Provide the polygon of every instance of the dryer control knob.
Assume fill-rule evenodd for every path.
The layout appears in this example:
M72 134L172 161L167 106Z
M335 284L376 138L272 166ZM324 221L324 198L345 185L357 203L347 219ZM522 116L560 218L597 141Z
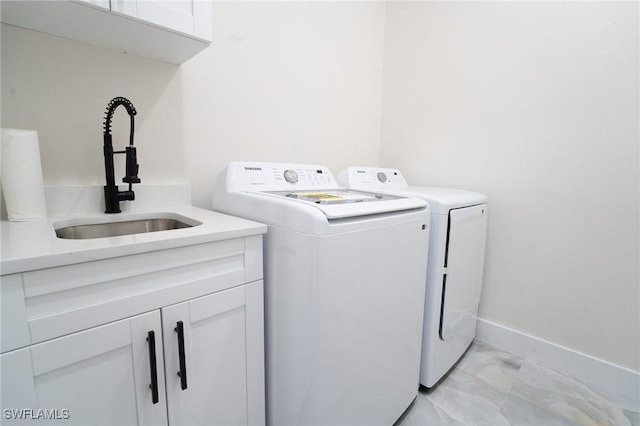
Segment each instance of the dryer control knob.
M284 177L287 182L292 183L297 183L298 181L298 175L296 171L291 169L289 169L284 172Z
M383 172L378 172L377 175L378 180L383 183L385 183L387 181L387 177L385 173Z

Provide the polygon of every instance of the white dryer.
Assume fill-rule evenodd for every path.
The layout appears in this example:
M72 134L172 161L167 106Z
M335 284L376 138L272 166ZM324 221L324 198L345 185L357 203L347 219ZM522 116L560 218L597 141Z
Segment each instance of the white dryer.
M409 186L399 170L373 167L351 167L338 174L338 183L349 188L406 196L420 197L429 203L431 212L431 230L428 263L423 262L427 267L427 281L420 384L427 387L433 387L465 352L476 336L477 312L482 288L488 210L487 197L479 193L454 189Z
M312 165L240 162L232 162L216 182L212 205L216 210L268 224L268 231L264 238L266 386L267 424L275 425L392 425L413 401L418 392L426 271L421 263L428 253L429 216L428 205L423 199L371 193L339 188L330 171L324 166Z

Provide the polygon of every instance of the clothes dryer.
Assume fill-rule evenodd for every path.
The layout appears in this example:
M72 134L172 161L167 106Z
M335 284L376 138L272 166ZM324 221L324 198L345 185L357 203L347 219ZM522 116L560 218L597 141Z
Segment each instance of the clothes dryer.
M423 199L344 189L339 187L330 171L324 166L310 165L245 162L232 162L215 184L212 206L215 210L265 223L269 227L264 239L266 387L267 423L273 425L392 425L418 395L426 271L421 262L427 256L430 219L427 203Z
M351 167L338 174L338 182L345 187L354 189L421 198L429 202L431 214L431 229L428 261L424 258L422 263L427 269L425 316L423 334L420 382L425 387L433 387L464 353L472 342L476 334L478 304L480 299L483 275L488 209L488 201L485 195L470 191L442 188L409 186L400 171L395 169L370 167Z

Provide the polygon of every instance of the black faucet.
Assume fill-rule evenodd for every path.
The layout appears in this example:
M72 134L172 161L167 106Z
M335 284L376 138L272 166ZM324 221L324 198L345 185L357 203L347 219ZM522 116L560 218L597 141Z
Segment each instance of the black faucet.
M134 117L137 113L133 105L128 99L121 97L116 97L110 101L107 107L106 115L104 125L104 145L103 149L104 153L105 163L106 185L104 186L105 202L105 213L120 213L119 201L135 200L135 195L132 189L132 184L142 182L138 176L138 169L136 149L133 144L134 136ZM111 121L116 108L121 105L125 107L130 117L130 139L129 144L124 151L114 151L113 148L111 130ZM114 154L126 154L126 175L122 181L129 184L128 190L123 191L119 191L118 187L115 182L114 173Z

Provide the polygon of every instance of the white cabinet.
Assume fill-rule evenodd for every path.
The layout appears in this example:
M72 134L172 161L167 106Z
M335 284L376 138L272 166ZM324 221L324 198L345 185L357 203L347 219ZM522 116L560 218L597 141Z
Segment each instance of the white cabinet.
M263 315L262 286L254 283L168 307L162 310L169 423L176 425L233 425L262 424L264 408L263 396L264 380L260 372L264 350L263 345Z
M207 0L174 0L170 1L152 0L111 0L111 11L149 23L206 40L212 40L211 10L211 2Z
M107 11L111 10L110 9L110 0L73 0L79 3L86 3L94 6L95 7L103 9Z
M147 340L150 334L161 336L160 311L149 313L77 333L1 355L3 424L23 424L24 420L50 419L70 425L102 424L107 425L166 424L166 402L164 386L157 386L158 400L153 404L150 386L150 354L152 342L156 362L160 366L157 370L157 381L164 384L164 373L162 369L162 341L158 339ZM22 410L34 411L14 411L12 416L7 416L7 410Z
M0 357L2 424L22 424L50 419L59 425L116 424L225 425L265 424L262 253L262 238L258 235L153 252L3 276L1 285L2 319L3 353Z
M209 45L212 39L212 9L210 0L110 0L64 0L50 1L44 0L2 0L2 22L42 32L173 63L183 63Z

